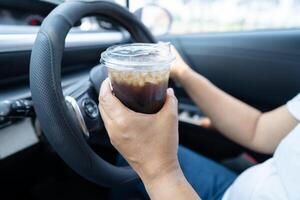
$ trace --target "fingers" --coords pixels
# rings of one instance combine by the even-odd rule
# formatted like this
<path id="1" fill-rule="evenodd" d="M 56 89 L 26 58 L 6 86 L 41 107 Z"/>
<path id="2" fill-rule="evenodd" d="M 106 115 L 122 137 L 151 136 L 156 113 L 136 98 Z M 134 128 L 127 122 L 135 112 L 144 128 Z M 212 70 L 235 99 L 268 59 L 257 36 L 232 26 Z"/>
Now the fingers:
<path id="1" fill-rule="evenodd" d="M 171 45 L 171 50 L 174 54 L 178 54 L 178 52 L 176 48 L 175 49 L 174 45 Z"/>
<path id="2" fill-rule="evenodd" d="M 99 107 L 101 115 L 102 116 L 104 121 L 108 121 L 106 119 L 114 120 L 118 119 L 122 116 L 128 116 L 126 117 L 132 116 L 132 112 L 119 101 L 112 93 L 110 86 L 109 79 L 106 79 L 102 84 L 101 86 L 99 98 Z M 173 89 L 169 88 L 167 91 L 166 97 L 166 101 L 163 107 L 157 114 L 166 116 L 170 114 L 177 118 L 177 98 L 175 97 Z M 136 113 L 136 116 L 137 115 L 144 116 L 143 114 Z"/>
<path id="3" fill-rule="evenodd" d="M 174 92 L 172 88 L 168 88 L 167 92 L 166 99 L 165 103 L 163 107 L 159 112 L 158 114 L 161 115 L 166 115 L 171 114 L 175 116 L 176 117 L 177 117 L 178 109 L 178 102 L 176 97 L 175 96 Z"/>
<path id="4" fill-rule="evenodd" d="M 108 116 L 105 111 L 104 111 L 102 106 L 99 104 L 98 109 L 99 107 L 100 114 L 106 128 L 106 123 L 108 123 L 110 118 Z"/>
<path id="5" fill-rule="evenodd" d="M 199 120 L 199 125 L 203 127 L 204 128 L 211 128 L 212 124 L 210 119 L 206 117 L 203 118 Z"/>
<path id="6" fill-rule="evenodd" d="M 129 112 L 129 110 L 113 95 L 110 87 L 110 83 L 108 78 L 105 80 L 104 80 L 101 86 L 99 98 L 99 102 L 100 112 L 105 112 L 105 116 L 111 118 L 109 119 L 114 119 L 125 114 Z"/>

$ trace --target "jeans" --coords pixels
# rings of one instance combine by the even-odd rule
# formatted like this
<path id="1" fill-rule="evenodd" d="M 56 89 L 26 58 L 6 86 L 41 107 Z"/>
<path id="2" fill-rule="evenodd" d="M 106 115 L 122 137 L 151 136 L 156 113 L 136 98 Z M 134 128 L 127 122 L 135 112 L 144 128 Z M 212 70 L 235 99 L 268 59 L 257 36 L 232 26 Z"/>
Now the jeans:
<path id="1" fill-rule="evenodd" d="M 231 171 L 221 165 L 198 154 L 184 147 L 179 146 L 178 155 L 180 165 L 183 172 L 186 178 L 202 200 L 221 200 L 224 194 L 227 189 L 233 182 L 236 179 L 237 175 Z M 128 199 L 149 199 L 146 191 L 141 181 L 139 181 L 131 185 L 126 186 L 122 186 L 122 188 L 116 188 L 112 190 L 112 195 L 113 199 L 119 200 Z M 120 166 L 124 166 L 128 165 L 126 161 L 120 156 L 117 163 Z"/>

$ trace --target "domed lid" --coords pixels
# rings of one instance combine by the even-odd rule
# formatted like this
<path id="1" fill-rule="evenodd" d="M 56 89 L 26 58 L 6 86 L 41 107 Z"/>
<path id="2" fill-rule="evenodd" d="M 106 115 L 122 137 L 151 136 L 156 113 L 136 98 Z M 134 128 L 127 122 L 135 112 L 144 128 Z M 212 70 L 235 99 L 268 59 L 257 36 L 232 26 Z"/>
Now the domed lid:
<path id="1" fill-rule="evenodd" d="M 147 68 L 155 69 L 170 65 L 172 61 L 174 61 L 175 57 L 171 51 L 171 47 L 170 43 L 159 43 L 155 44 L 151 43 L 133 43 L 131 44 L 117 45 L 110 47 L 104 52 L 101 54 L 101 58 L 100 62 L 102 62 L 109 67 L 119 69 L 133 69 L 137 70 L 142 69 L 149 69 Z"/>

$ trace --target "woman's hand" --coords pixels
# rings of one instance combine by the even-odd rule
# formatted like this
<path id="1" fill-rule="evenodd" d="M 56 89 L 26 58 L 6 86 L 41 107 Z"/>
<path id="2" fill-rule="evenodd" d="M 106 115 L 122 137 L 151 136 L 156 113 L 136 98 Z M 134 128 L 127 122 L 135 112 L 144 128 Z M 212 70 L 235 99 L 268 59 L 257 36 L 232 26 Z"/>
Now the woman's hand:
<path id="1" fill-rule="evenodd" d="M 178 144 L 178 127 L 177 104 L 177 100 L 172 89 L 168 89 L 166 101 L 162 109 L 157 114 L 147 114 L 137 113 L 127 108 L 112 94 L 108 78 L 102 83 L 99 99 L 99 107 L 101 115 L 110 138 L 111 142 L 114 146 L 123 156 L 138 174 L 141 178 L 151 199 L 166 199 L 181 200 L 188 199 L 195 200 L 200 198 L 186 180 L 179 165 L 177 156 Z"/>
<path id="2" fill-rule="evenodd" d="M 182 58 L 174 46 L 172 46 L 172 53 L 175 54 L 176 59 L 174 63 L 172 64 L 170 73 L 170 77 L 177 81 L 181 84 L 184 85 L 186 80 L 189 73 L 193 72 L 193 71 L 189 66 Z M 199 120 L 199 121 L 198 125 L 204 128 L 212 128 L 212 124 L 210 119 L 206 117 Z"/>
<path id="3" fill-rule="evenodd" d="M 145 114 L 134 112 L 126 107 L 112 94 L 108 79 L 106 79 L 102 85 L 99 98 L 99 107 L 104 123 L 112 144 L 122 155 L 135 170 L 145 183 L 156 178 L 180 169 L 177 156 L 178 142 L 178 127 L 177 104 L 177 100 L 172 89 L 168 89 L 167 94 L 166 101 L 162 109 L 157 114 Z"/>
<path id="4" fill-rule="evenodd" d="M 176 59 L 174 63 L 172 64 L 170 73 L 170 77 L 178 81 L 181 81 L 182 77 L 186 71 L 191 70 L 191 69 L 187 63 L 183 60 L 181 56 L 178 52 L 174 46 L 172 46 L 172 53 L 175 54 Z"/>

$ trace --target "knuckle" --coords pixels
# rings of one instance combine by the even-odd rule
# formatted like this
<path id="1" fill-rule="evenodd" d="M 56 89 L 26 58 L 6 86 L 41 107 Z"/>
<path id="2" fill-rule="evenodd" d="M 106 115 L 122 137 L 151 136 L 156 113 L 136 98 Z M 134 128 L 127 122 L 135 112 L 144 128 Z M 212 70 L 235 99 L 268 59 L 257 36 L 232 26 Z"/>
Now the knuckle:
<path id="1" fill-rule="evenodd" d="M 128 123 L 125 119 L 121 118 L 117 118 L 115 121 L 117 126 L 123 131 L 126 131 L 127 130 L 129 125 L 128 124 Z"/>
<path id="2" fill-rule="evenodd" d="M 174 111 L 175 112 L 171 112 L 169 116 L 172 120 L 176 120 L 177 122 L 178 118 L 178 113 Z"/>
<path id="3" fill-rule="evenodd" d="M 119 141 L 119 136 L 118 138 L 117 134 L 113 133 L 111 133 L 110 132 L 109 137 L 111 144 L 113 144 L 113 146 L 118 146 L 120 142 Z"/>
<path id="4" fill-rule="evenodd" d="M 174 107 L 170 108 L 172 109 L 167 110 L 166 114 L 165 112 L 165 117 L 169 118 L 167 119 L 177 120 L 178 119 L 178 115 L 177 106 L 176 108 Z"/>
<path id="5" fill-rule="evenodd" d="M 127 133 L 129 132 L 124 132 L 122 133 L 121 134 L 122 140 L 128 140 L 132 137 L 129 136 L 131 135 Z"/>

